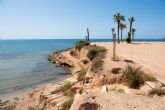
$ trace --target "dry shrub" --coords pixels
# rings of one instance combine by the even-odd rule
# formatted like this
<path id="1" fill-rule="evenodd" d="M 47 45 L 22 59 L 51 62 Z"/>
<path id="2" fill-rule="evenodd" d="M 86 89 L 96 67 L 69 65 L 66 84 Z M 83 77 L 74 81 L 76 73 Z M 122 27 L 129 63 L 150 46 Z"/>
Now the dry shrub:
<path id="1" fill-rule="evenodd" d="M 96 73 L 103 70 L 103 65 L 104 61 L 100 58 L 95 58 L 92 63 L 91 70 L 92 71 L 95 73 Z"/>
<path id="2" fill-rule="evenodd" d="M 75 50 L 76 48 L 79 52 L 84 46 L 89 46 L 90 44 L 90 42 L 86 41 L 80 41 L 76 43 Z"/>
<path id="3" fill-rule="evenodd" d="M 151 95 L 155 95 L 155 94 L 159 96 L 164 95 L 165 95 L 165 91 L 160 88 L 153 88 L 150 94 Z"/>
<path id="4" fill-rule="evenodd" d="M 81 104 L 78 110 L 100 110 L 100 105 L 96 104 L 98 103 L 93 103 L 88 102 Z"/>
<path id="5" fill-rule="evenodd" d="M 68 90 L 64 92 L 63 91 L 63 95 L 71 97 L 75 97 L 74 96 L 77 92 L 79 88 L 77 87 L 73 87 Z"/>
<path id="6" fill-rule="evenodd" d="M 79 81 L 83 81 L 87 72 L 87 70 L 83 69 L 82 70 L 78 72 L 77 80 Z"/>
<path id="7" fill-rule="evenodd" d="M 120 68 L 114 68 L 110 71 L 114 74 L 119 74 L 120 70 L 122 69 Z"/>
<path id="8" fill-rule="evenodd" d="M 124 75 L 126 79 L 126 84 L 131 88 L 137 89 L 142 85 L 144 85 L 145 81 L 144 75 L 145 77 L 144 73 L 145 74 L 141 69 L 140 67 L 135 67 L 128 65 L 123 72 Z"/>
<path id="9" fill-rule="evenodd" d="M 68 90 L 72 87 L 72 84 L 69 82 L 65 82 L 65 84 L 64 84 L 59 88 L 58 88 L 51 92 L 51 94 L 55 94 L 59 92 L 64 92 Z"/>
<path id="10" fill-rule="evenodd" d="M 85 65 L 90 62 L 86 59 L 84 59 L 83 62 Z"/>
<path id="11" fill-rule="evenodd" d="M 122 84 L 120 83 L 124 82 L 125 78 L 124 78 L 123 74 L 113 74 L 109 73 L 103 76 L 102 77 L 101 79 L 100 77 L 99 84 L 100 86 L 104 85 L 117 83 L 118 84 Z"/>
<path id="12" fill-rule="evenodd" d="M 87 56 L 91 61 L 95 58 L 97 57 L 104 58 L 105 56 L 106 50 L 107 52 L 106 48 L 98 46 L 92 46 L 89 50 L 89 51 L 87 55 Z"/>
<path id="13" fill-rule="evenodd" d="M 76 54 L 74 50 L 70 50 L 70 54 L 71 56 L 75 56 Z"/>
<path id="14" fill-rule="evenodd" d="M 70 110 L 70 108 L 73 103 L 73 98 L 68 99 L 70 100 L 64 102 L 62 106 L 63 109 L 61 110 Z"/>

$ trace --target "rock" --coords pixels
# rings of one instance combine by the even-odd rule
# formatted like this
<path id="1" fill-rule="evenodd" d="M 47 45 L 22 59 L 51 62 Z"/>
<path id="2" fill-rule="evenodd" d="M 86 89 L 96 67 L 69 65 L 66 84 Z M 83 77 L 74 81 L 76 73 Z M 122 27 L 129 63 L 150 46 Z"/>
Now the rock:
<path id="1" fill-rule="evenodd" d="M 140 89 L 140 94 L 149 95 L 150 95 L 151 91 L 152 93 L 152 88 L 147 85 L 143 85 Z"/>
<path id="2" fill-rule="evenodd" d="M 102 86 L 101 91 L 104 92 L 108 92 L 107 86 Z"/>

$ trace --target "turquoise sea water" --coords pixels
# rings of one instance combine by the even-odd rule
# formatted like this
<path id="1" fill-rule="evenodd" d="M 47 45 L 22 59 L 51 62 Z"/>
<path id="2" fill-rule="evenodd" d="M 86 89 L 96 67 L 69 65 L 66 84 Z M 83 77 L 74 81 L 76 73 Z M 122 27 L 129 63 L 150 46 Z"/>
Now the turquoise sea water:
<path id="1" fill-rule="evenodd" d="M 74 39 L 75 40 L 0 40 L 0 97 L 8 94 L 15 93 L 22 91 L 30 90 L 31 89 L 37 87 L 37 86 L 45 83 L 54 81 L 58 81 L 69 76 L 68 72 L 64 70 L 64 69 L 60 67 L 56 67 L 52 64 L 47 61 L 47 58 L 48 54 L 61 50 L 72 47 L 78 40 Z M 91 40 L 94 41 L 112 41 L 109 39 L 98 39 L 96 40 Z M 141 41 L 150 41 L 154 42 L 155 41 L 160 41 L 158 40 L 138 40 Z"/>

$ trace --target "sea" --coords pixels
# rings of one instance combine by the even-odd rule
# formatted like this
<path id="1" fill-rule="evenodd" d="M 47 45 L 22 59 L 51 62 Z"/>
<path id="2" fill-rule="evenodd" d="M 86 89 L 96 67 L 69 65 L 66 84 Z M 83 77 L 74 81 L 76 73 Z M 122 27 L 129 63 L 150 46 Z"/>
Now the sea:
<path id="1" fill-rule="evenodd" d="M 0 40 L 0 98 L 3 97 L 9 96 L 16 95 L 23 92 L 26 92 L 39 87 L 44 84 L 52 82 L 57 82 L 66 78 L 70 76 L 69 72 L 63 68 L 50 63 L 47 59 L 48 55 L 55 52 L 69 48 L 73 47 L 77 41 L 79 41 L 82 39 L 44 39 L 40 40 L 34 39 L 32 40 Z M 141 41 L 150 42 L 165 42 L 165 40 L 145 39 L 139 39 L 135 41 L 143 42 Z M 113 40 L 109 39 L 93 39 L 90 41 L 99 42 L 110 42 Z"/>

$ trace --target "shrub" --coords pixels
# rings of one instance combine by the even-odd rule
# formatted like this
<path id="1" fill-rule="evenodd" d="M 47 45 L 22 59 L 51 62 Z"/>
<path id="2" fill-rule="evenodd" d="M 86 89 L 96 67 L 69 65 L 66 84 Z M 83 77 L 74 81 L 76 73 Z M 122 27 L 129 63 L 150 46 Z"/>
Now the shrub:
<path id="1" fill-rule="evenodd" d="M 131 41 L 130 37 L 127 37 L 126 40 L 127 43 L 131 43 Z"/>
<path id="2" fill-rule="evenodd" d="M 60 91 L 63 92 L 69 90 L 72 86 L 73 85 L 69 82 L 67 82 L 62 86 L 60 87 Z"/>
<path id="3" fill-rule="evenodd" d="M 91 70 L 92 71 L 96 73 L 102 70 L 103 69 L 103 65 L 104 61 L 100 58 L 95 58 L 92 63 Z"/>
<path id="4" fill-rule="evenodd" d="M 74 96 L 76 93 L 78 89 L 77 87 L 73 87 L 63 93 L 63 95 L 70 97 L 74 97 Z"/>
<path id="5" fill-rule="evenodd" d="M 70 50 L 70 54 L 71 56 L 75 56 L 75 51 L 74 50 Z"/>
<path id="6" fill-rule="evenodd" d="M 85 76 L 87 71 L 83 69 L 79 72 L 78 73 L 77 80 L 80 81 L 84 80 Z"/>
<path id="7" fill-rule="evenodd" d="M 61 110 L 70 110 L 70 108 L 73 102 L 73 98 L 68 99 L 70 100 L 64 102 L 63 105 L 63 109 Z"/>
<path id="8" fill-rule="evenodd" d="M 124 90 L 122 89 L 113 88 L 109 90 L 111 91 L 115 91 L 120 93 L 124 93 Z"/>
<path id="9" fill-rule="evenodd" d="M 90 62 L 86 59 L 84 59 L 83 62 L 85 64 L 89 63 Z"/>
<path id="10" fill-rule="evenodd" d="M 90 42 L 86 41 L 79 41 L 78 43 L 77 41 L 75 48 L 80 51 L 84 46 L 86 46 L 90 45 Z"/>
<path id="11" fill-rule="evenodd" d="M 114 68 L 110 71 L 114 74 L 118 74 L 121 69 L 122 68 Z"/>
<path id="12" fill-rule="evenodd" d="M 165 91 L 164 91 L 160 88 L 153 88 L 150 94 L 151 95 L 157 94 L 158 96 L 165 95 Z"/>
<path id="13" fill-rule="evenodd" d="M 59 88 L 58 88 L 51 92 L 51 94 L 55 94 L 59 92 L 64 92 L 68 90 L 72 87 L 72 84 L 70 82 L 66 82 L 66 83 Z"/>
<path id="14" fill-rule="evenodd" d="M 100 105 L 96 104 L 98 103 L 93 103 L 88 102 L 81 104 L 78 110 L 100 110 Z"/>
<path id="15" fill-rule="evenodd" d="M 91 49 L 91 51 L 90 49 L 87 55 L 87 56 L 91 61 L 95 58 L 97 54 L 97 50 L 93 49 Z"/>
<path id="16" fill-rule="evenodd" d="M 144 72 L 140 70 L 142 68 L 137 67 L 139 68 L 133 67 L 128 65 L 123 72 L 125 76 L 126 80 L 126 84 L 127 83 L 129 87 L 137 89 L 138 88 L 142 85 L 143 85 L 145 81 L 143 77 L 144 73 Z"/>
<path id="17" fill-rule="evenodd" d="M 158 81 L 155 79 L 157 78 L 149 74 L 145 74 L 144 77 L 145 81 L 152 81 L 150 82 Z"/>
<path id="18" fill-rule="evenodd" d="M 88 58 L 92 61 L 95 57 L 99 57 L 103 58 L 105 56 L 106 48 L 97 46 L 92 46 L 89 50 L 88 54 L 87 55 Z"/>

